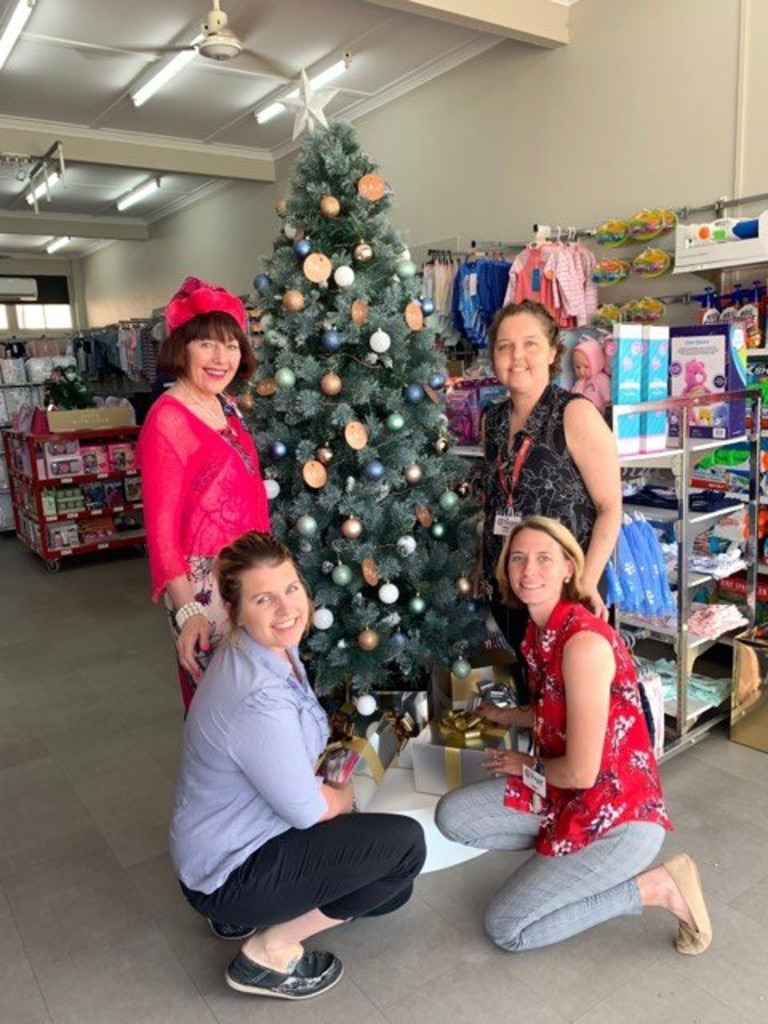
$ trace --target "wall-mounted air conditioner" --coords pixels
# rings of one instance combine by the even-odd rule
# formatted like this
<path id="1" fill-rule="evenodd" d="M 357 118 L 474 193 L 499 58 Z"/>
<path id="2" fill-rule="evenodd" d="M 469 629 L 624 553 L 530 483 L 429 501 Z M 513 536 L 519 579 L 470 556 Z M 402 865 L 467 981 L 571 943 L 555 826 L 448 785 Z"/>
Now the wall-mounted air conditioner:
<path id="1" fill-rule="evenodd" d="M 38 297 L 38 287 L 36 278 L 27 278 L 4 276 L 0 276 L 0 303 L 9 303 L 21 301 L 35 301 Z"/>

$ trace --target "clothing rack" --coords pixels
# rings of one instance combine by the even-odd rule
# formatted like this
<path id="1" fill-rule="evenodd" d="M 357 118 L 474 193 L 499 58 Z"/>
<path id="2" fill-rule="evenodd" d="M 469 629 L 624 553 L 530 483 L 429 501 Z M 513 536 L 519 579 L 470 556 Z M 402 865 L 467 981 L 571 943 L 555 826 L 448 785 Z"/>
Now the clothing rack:
<path id="1" fill-rule="evenodd" d="M 567 226 L 564 227 L 559 225 L 553 226 L 535 223 L 532 226 L 535 241 L 574 241 L 581 237 L 594 237 L 598 229 L 594 228 Z"/>

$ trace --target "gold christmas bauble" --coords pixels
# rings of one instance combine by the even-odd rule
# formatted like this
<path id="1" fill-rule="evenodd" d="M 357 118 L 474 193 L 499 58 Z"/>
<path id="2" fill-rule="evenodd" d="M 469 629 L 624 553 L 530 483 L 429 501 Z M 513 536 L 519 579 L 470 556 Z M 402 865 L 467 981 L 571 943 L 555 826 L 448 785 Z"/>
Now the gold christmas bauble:
<path id="1" fill-rule="evenodd" d="M 417 464 L 412 464 L 405 468 L 403 474 L 406 480 L 410 484 L 416 484 L 420 482 L 423 476 L 422 468 Z"/>
<path id="2" fill-rule="evenodd" d="M 472 584 L 469 578 L 465 576 L 460 576 L 456 581 L 456 588 L 459 594 L 463 596 L 468 596 L 472 591 Z"/>
<path id="3" fill-rule="evenodd" d="M 367 262 L 373 257 L 373 249 L 371 245 L 366 242 L 361 241 L 360 243 L 355 246 L 353 252 L 354 258 L 360 262 Z"/>
<path id="4" fill-rule="evenodd" d="M 341 209 L 339 200 L 334 196 L 330 195 L 322 196 L 319 202 L 319 207 L 323 216 L 330 218 L 333 218 L 339 215 Z"/>
<path id="5" fill-rule="evenodd" d="M 329 464 L 333 458 L 333 451 L 329 446 L 324 445 L 317 448 L 315 454 L 318 461 L 325 465 Z"/>
<path id="6" fill-rule="evenodd" d="M 356 539 L 360 537 L 363 529 L 361 521 L 356 516 L 351 516 L 343 522 L 341 527 L 342 533 L 347 539 Z"/>
<path id="7" fill-rule="evenodd" d="M 380 639 L 379 635 L 375 630 L 368 628 L 364 628 L 358 636 L 358 644 L 361 649 L 365 651 L 372 651 L 379 645 Z"/>
<path id="8" fill-rule="evenodd" d="M 463 498 L 469 496 L 471 489 L 469 482 L 465 480 L 461 482 L 456 486 L 455 490 L 458 495 Z"/>
<path id="9" fill-rule="evenodd" d="M 327 373 L 321 378 L 320 385 L 321 391 L 328 396 L 334 396 L 339 394 L 342 389 L 342 379 L 337 373 Z"/>
<path id="10" fill-rule="evenodd" d="M 287 214 L 287 200 L 284 198 L 280 198 L 277 202 L 275 206 L 275 210 L 278 216 L 283 217 Z"/>
<path id="11" fill-rule="evenodd" d="M 288 311 L 293 312 L 301 311 L 304 307 L 305 301 L 303 294 L 299 291 L 295 289 L 290 289 L 284 294 L 282 303 L 284 308 Z"/>
<path id="12" fill-rule="evenodd" d="M 243 413 L 249 413 L 253 411 L 255 404 L 254 394 L 250 391 L 246 391 L 239 394 L 236 399 L 237 406 Z"/>
<path id="13" fill-rule="evenodd" d="M 441 436 L 436 439 L 434 446 L 437 453 L 442 454 L 446 452 L 449 446 L 449 442 L 447 438 Z"/>

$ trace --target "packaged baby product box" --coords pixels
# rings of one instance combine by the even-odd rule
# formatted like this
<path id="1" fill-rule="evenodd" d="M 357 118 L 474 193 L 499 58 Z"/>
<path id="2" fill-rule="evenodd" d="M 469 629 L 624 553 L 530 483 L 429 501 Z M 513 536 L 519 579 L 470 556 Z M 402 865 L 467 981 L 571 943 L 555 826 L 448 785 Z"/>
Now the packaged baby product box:
<path id="1" fill-rule="evenodd" d="M 643 357 L 645 349 L 642 326 L 638 324 L 616 324 L 611 337 L 605 345 L 611 361 L 611 399 L 613 406 L 613 427 L 620 456 L 641 452 L 641 413 L 623 413 L 614 407 L 622 405 L 633 405 L 642 402 L 642 377 Z"/>
<path id="2" fill-rule="evenodd" d="M 643 402 L 665 400 L 669 394 L 669 327 L 660 325 L 644 325 L 642 329 L 645 344 L 642 367 L 641 399 Z M 668 425 L 668 413 L 662 410 L 656 410 L 651 412 L 641 414 L 641 450 L 648 452 L 664 450 L 666 446 Z"/>
<path id="3" fill-rule="evenodd" d="M 675 327 L 670 330 L 670 394 L 674 397 L 698 397 L 745 390 L 747 371 L 746 345 L 744 327 L 739 323 L 719 323 L 713 324 Z M 746 404 L 743 399 L 730 402 L 709 402 L 692 405 L 688 421 L 688 435 L 694 438 L 726 439 L 745 433 Z M 680 436 L 680 419 L 677 413 L 670 413 L 669 433 L 672 438 Z"/>

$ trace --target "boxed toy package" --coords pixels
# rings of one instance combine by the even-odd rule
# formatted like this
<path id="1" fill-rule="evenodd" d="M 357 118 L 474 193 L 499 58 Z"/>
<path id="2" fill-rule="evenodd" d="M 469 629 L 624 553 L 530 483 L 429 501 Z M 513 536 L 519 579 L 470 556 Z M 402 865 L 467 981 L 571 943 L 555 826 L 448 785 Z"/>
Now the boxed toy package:
<path id="1" fill-rule="evenodd" d="M 670 392 L 673 397 L 703 396 L 745 389 L 747 376 L 746 342 L 743 323 L 733 322 L 671 328 L 670 334 Z M 688 433 L 691 438 L 727 439 L 744 433 L 746 420 L 746 403 L 742 399 L 731 402 L 711 402 L 693 407 L 689 415 Z M 678 414 L 670 413 L 669 431 L 671 438 L 680 436 L 680 422 Z"/>

